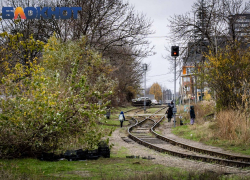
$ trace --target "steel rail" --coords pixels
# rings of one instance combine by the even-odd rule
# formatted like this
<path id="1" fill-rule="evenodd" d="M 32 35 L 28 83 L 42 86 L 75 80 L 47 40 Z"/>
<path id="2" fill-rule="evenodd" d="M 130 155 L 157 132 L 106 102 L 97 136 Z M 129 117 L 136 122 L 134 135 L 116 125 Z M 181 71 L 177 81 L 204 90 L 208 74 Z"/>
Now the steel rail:
<path id="1" fill-rule="evenodd" d="M 177 142 L 177 141 L 170 141 L 173 143 L 170 144 L 174 145 L 178 145 L 181 147 L 189 150 L 190 149 L 186 147 L 189 146 L 191 151 L 193 151 L 192 150 L 196 152 L 201 153 L 212 155 L 216 155 L 221 154 L 220 159 L 216 158 L 208 157 L 193 155 L 186 154 L 173 151 L 167 149 L 161 148 L 143 140 L 137 137 L 130 132 L 139 125 L 144 123 L 144 122 L 148 120 L 153 120 L 149 118 L 145 118 L 144 120 L 139 123 L 137 123 L 129 128 L 128 129 L 128 137 L 133 140 L 139 144 L 143 145 L 148 148 L 153 149 L 159 152 L 168 154 L 173 156 L 194 160 L 211 163 L 214 163 L 227 166 L 239 167 L 243 168 L 248 167 L 250 167 L 250 164 L 247 157 L 247 161 L 245 161 L 245 157 L 235 156 L 216 152 L 212 151 L 214 153 L 208 154 L 209 150 L 201 149 L 202 148 L 197 148 L 187 145 L 185 147 L 185 144 Z M 160 135 L 155 132 L 154 129 L 157 126 L 159 126 L 159 124 L 162 120 L 165 117 L 163 117 L 157 122 L 154 121 L 154 125 L 150 129 L 151 132 L 156 135 L 156 137 L 164 141 L 170 142 L 167 138 Z M 223 158 L 232 158 L 230 159 L 221 159 Z"/>
<path id="2" fill-rule="evenodd" d="M 238 156 L 230 154 L 223 153 L 209 150 L 196 147 L 183 143 L 176 141 L 170 138 L 168 138 L 164 136 L 160 135 L 153 130 L 159 125 L 163 118 L 160 119 L 150 130 L 157 138 L 169 143 L 175 146 L 178 146 L 184 149 L 190 150 L 191 151 L 209 155 L 225 159 L 237 161 L 246 162 L 250 162 L 250 157 L 242 156 Z"/>

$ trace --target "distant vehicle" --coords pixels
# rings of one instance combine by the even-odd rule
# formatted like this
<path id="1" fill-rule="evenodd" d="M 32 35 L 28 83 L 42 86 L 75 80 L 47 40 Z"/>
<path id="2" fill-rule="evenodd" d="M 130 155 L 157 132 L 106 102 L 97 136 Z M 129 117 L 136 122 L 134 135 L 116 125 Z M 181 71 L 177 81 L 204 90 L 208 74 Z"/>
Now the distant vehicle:
<path id="1" fill-rule="evenodd" d="M 146 102 L 146 106 L 150 106 L 152 103 L 152 101 L 147 97 L 141 97 L 137 99 L 133 99 L 132 101 L 132 105 L 135 106 L 144 106 L 144 98 Z"/>
<path id="2" fill-rule="evenodd" d="M 157 100 L 155 99 L 152 100 L 152 105 L 154 105 L 158 104 Z"/>
<path id="3" fill-rule="evenodd" d="M 160 106 L 162 103 L 162 101 L 160 99 L 158 103 Z"/>

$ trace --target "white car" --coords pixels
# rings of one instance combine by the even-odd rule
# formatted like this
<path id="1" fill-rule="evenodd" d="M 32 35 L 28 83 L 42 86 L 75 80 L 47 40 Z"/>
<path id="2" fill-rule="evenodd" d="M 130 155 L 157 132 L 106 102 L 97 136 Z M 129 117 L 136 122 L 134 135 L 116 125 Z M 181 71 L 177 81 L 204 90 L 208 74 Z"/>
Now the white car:
<path id="1" fill-rule="evenodd" d="M 154 100 L 151 100 L 152 104 L 154 105 L 158 104 L 157 100 L 156 99 L 152 99 Z"/>

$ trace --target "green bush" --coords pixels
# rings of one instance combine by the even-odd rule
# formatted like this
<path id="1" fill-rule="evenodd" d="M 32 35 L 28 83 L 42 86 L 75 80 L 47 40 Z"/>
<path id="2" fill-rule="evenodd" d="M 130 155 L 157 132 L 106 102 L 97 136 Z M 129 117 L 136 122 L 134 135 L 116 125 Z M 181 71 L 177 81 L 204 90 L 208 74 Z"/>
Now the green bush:
<path id="1" fill-rule="evenodd" d="M 114 83 L 110 80 L 108 87 L 104 90 L 102 79 L 109 80 L 106 76 L 106 67 L 102 65 L 102 60 L 101 56 L 86 47 L 84 43 L 84 39 L 74 43 L 70 42 L 65 44 L 61 43 L 53 36 L 45 46 L 42 64 L 28 62 L 26 67 L 18 63 L 14 68 L 8 70 L 8 74 L 2 78 L 2 86 L 1 84 L 2 94 L 7 98 L 1 100 L 0 129 L 1 133 L 0 140 L 0 158 L 8 158 L 24 156 L 34 156 L 42 152 L 46 152 L 58 149 L 65 141 L 71 137 L 78 137 L 84 148 L 94 148 L 104 135 L 102 129 L 95 123 L 102 119 L 106 107 L 109 103 L 108 99 L 111 94 Z M 59 65 L 57 59 L 64 60 L 65 64 L 68 64 L 69 68 L 66 75 L 64 70 L 64 66 Z M 74 49 L 74 54 L 70 58 L 66 52 Z M 104 69 L 102 72 L 95 73 L 98 67 Z M 94 72 L 96 77 L 92 77 Z M 87 69 L 84 72 L 83 68 Z"/>

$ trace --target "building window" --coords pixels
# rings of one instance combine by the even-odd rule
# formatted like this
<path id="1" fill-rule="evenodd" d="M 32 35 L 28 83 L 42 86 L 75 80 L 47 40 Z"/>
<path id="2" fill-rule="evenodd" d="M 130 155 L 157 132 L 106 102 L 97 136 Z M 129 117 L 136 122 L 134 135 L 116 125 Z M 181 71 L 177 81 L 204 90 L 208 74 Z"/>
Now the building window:
<path id="1" fill-rule="evenodd" d="M 189 67 L 188 69 L 187 67 L 187 74 L 191 74 L 194 73 L 194 68 L 193 67 Z"/>
<path id="2" fill-rule="evenodd" d="M 188 85 L 187 90 L 188 91 L 190 91 L 190 87 Z"/>
<path id="3" fill-rule="evenodd" d="M 183 82 L 190 82 L 190 77 L 183 77 Z"/>

